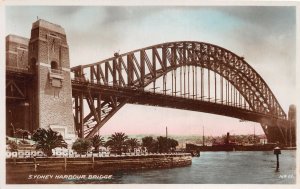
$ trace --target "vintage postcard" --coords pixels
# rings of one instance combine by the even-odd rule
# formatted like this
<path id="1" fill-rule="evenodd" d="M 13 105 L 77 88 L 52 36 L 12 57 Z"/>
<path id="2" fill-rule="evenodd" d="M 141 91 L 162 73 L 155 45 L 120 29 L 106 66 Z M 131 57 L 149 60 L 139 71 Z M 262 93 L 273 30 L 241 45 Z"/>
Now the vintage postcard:
<path id="1" fill-rule="evenodd" d="M 201 187 L 205 184 L 223 184 L 217 187 L 241 187 L 240 185 L 274 187 L 296 188 L 299 171 L 296 164 L 297 144 L 297 92 L 296 88 L 297 46 L 297 16 L 299 11 L 298 2 L 239 3 L 199 4 L 192 2 L 179 1 L 175 3 L 123 2 L 95 2 L 91 4 L 65 2 L 63 5 L 4 1 L 2 5 L 3 15 L 2 47 L 5 93 L 3 140 L 5 144 L 3 152 L 3 187 L 33 186 L 71 186 L 75 184 L 85 188 L 89 183 L 94 187 L 100 187 L 104 184 L 118 184 L 119 188 L 127 184 L 196 184 L 185 186 Z"/>

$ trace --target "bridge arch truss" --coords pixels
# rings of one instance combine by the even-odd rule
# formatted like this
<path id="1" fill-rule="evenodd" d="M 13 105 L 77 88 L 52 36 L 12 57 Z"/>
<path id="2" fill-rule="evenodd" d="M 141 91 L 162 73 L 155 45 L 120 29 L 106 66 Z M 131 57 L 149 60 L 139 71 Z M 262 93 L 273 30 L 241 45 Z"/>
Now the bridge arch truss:
<path id="1" fill-rule="evenodd" d="M 201 111 L 234 117 L 259 122 L 267 135 L 275 135 L 268 132 L 268 126 L 272 125 L 276 125 L 276 135 L 281 136 L 271 140 L 280 140 L 282 142 L 286 142 L 285 130 L 275 123 L 287 121 L 287 117 L 285 113 L 267 84 L 259 74 L 241 57 L 228 50 L 218 46 L 207 43 L 188 41 L 180 41 L 160 44 L 140 49 L 122 54 L 115 53 L 114 57 L 92 64 L 78 66 L 71 69 L 73 76 L 72 82 L 74 103 L 74 114 L 75 124 L 78 132 L 81 137 L 92 137 L 125 103 L 139 103 L 163 106 L 165 105 L 156 104 L 157 99 L 167 101 L 164 97 L 168 96 L 168 99 L 174 99 L 173 103 L 181 100 L 183 103 L 174 108 L 187 109 Z M 206 107 L 207 110 L 190 107 L 185 108 L 183 104 L 190 103 L 203 103 L 198 105 Z M 89 107 L 89 111 L 84 114 L 84 99 Z M 208 110 L 211 107 L 222 109 L 222 112 L 216 112 Z M 232 114 L 225 114 L 226 110 L 231 110 Z M 143 100 L 146 98 L 153 99 L 149 101 Z M 233 112 L 243 112 L 243 114 Z"/>

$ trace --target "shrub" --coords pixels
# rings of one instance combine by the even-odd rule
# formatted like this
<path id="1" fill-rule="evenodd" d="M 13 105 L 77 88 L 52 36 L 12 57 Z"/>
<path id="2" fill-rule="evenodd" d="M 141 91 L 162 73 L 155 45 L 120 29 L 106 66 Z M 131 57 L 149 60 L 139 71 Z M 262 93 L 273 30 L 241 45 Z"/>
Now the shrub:
<path id="1" fill-rule="evenodd" d="M 59 147 L 62 147 L 67 148 L 67 145 L 62 136 L 56 131 L 53 131 L 50 127 L 48 130 L 41 128 L 34 133 L 32 139 L 37 142 L 36 147 L 37 150 L 41 150 L 48 156 L 52 156 L 52 149 Z"/>
<path id="2" fill-rule="evenodd" d="M 31 134 L 30 133 L 28 130 L 24 129 L 17 128 L 16 131 L 16 135 L 18 138 L 22 138 L 24 142 L 25 137 L 27 139 L 29 138 L 27 137 Z"/>
<path id="3" fill-rule="evenodd" d="M 8 139 L 7 144 L 9 148 L 9 151 L 14 152 L 16 152 L 18 148 L 18 146 L 16 142 L 11 140 L 9 140 Z"/>
<path id="4" fill-rule="evenodd" d="M 147 148 L 148 152 L 149 152 L 153 153 L 158 151 L 158 142 L 150 136 L 145 136 L 147 137 L 142 138 L 142 146 L 146 148 Z"/>
<path id="5" fill-rule="evenodd" d="M 72 148 L 72 149 L 78 153 L 83 154 L 90 150 L 92 146 L 92 142 L 89 139 L 79 138 L 73 143 Z"/>

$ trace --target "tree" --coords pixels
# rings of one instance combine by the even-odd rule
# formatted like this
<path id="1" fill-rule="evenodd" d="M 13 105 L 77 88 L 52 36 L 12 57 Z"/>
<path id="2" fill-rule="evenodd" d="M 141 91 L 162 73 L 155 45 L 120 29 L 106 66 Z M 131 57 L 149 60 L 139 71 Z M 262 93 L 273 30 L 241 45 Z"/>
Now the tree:
<path id="1" fill-rule="evenodd" d="M 150 136 L 145 136 L 147 137 L 143 137 L 142 140 L 142 146 L 147 148 L 148 152 L 149 152 L 153 153 L 158 151 L 158 142 Z"/>
<path id="2" fill-rule="evenodd" d="M 104 145 L 104 141 L 103 137 L 102 137 L 98 135 L 94 135 L 92 139 L 91 140 L 92 145 L 94 148 L 94 150 L 98 152 L 99 151 L 99 147 Z"/>
<path id="3" fill-rule="evenodd" d="M 38 141 L 40 137 L 43 133 L 44 131 L 45 133 L 44 129 L 38 128 L 40 129 L 38 129 L 33 132 L 32 139 L 34 141 Z"/>
<path id="4" fill-rule="evenodd" d="M 128 136 L 125 135 L 125 133 L 117 132 L 113 134 L 108 138 L 110 139 L 106 142 L 106 146 L 110 147 L 112 151 L 116 151 L 118 154 L 122 154 L 123 151 L 126 151 L 126 139 L 128 139 Z"/>
<path id="5" fill-rule="evenodd" d="M 175 139 L 159 136 L 158 138 L 157 136 L 158 146 L 158 151 L 161 153 L 166 153 L 170 152 L 171 149 L 175 149 L 178 145 L 178 141 L 175 140 Z"/>
<path id="6" fill-rule="evenodd" d="M 29 134 L 30 136 L 30 132 L 28 130 L 17 128 L 15 133 L 17 137 L 22 138 L 23 142 L 26 137 L 27 139 Z"/>
<path id="7" fill-rule="evenodd" d="M 170 138 L 168 138 L 168 144 L 169 146 L 168 147 L 172 150 L 170 151 L 174 151 L 178 145 L 179 144 L 177 140 Z"/>
<path id="8" fill-rule="evenodd" d="M 133 150 L 134 152 L 134 148 L 137 148 L 139 145 L 139 143 L 137 139 L 135 138 L 131 138 L 127 140 L 126 139 L 126 144 L 129 148 L 131 153 Z"/>
<path id="9" fill-rule="evenodd" d="M 88 139 L 83 138 L 79 138 L 73 143 L 72 148 L 74 150 L 78 153 L 83 154 L 90 150 L 92 146 L 92 142 Z"/>
<path id="10" fill-rule="evenodd" d="M 52 149 L 59 147 L 62 147 L 67 148 L 67 145 L 62 136 L 56 131 L 54 131 L 50 128 L 47 130 L 43 128 L 39 128 L 33 135 L 32 139 L 37 142 L 36 148 L 37 150 L 41 150 L 48 156 L 52 156 Z"/>
<path id="11" fill-rule="evenodd" d="M 158 138 L 157 136 L 158 146 L 158 150 L 160 153 L 164 153 L 168 152 L 169 147 L 168 145 L 168 141 L 166 137 L 159 136 Z"/>

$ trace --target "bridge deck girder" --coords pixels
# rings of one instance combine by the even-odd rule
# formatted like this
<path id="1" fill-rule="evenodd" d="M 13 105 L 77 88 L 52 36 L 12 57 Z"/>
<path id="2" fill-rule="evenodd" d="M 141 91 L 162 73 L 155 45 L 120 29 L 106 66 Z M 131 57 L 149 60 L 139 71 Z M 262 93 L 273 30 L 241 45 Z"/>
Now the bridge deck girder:
<path id="1" fill-rule="evenodd" d="M 245 109 L 238 107 L 212 102 L 197 100 L 186 98 L 166 95 L 158 93 L 147 92 L 142 90 L 137 90 L 129 88 L 114 87 L 110 86 L 93 84 L 81 83 L 82 82 L 72 81 L 73 94 L 78 92 L 89 93 L 96 98 L 100 93 L 102 98 L 108 100 L 112 96 L 128 99 L 126 103 L 133 104 L 137 104 L 163 107 L 194 111 L 209 113 L 231 117 L 243 120 L 251 121 L 266 124 L 271 126 L 276 125 L 285 125 L 288 120 L 275 118 L 271 115 L 264 114 L 250 110 Z"/>

